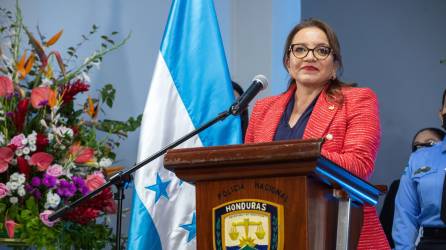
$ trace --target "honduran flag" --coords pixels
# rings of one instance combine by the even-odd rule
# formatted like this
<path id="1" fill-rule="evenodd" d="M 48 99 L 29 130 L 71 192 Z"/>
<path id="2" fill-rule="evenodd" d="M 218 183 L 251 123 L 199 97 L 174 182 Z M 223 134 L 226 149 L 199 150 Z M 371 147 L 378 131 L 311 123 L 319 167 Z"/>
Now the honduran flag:
<path id="1" fill-rule="evenodd" d="M 221 112 L 227 109 L 234 100 L 231 82 L 214 7 L 212 0 L 174 0 L 170 12 L 148 95 L 141 130 L 138 157 L 140 161 L 213 118 Z M 129 249 L 155 249 L 176 250 L 196 248 L 196 238 L 195 189 L 192 185 L 182 181 L 163 167 L 163 158 L 161 157 L 135 172 L 134 190 L 128 246 Z M 196 147 L 242 143 L 240 120 L 229 116 L 225 121 L 218 123 L 177 147 Z"/>

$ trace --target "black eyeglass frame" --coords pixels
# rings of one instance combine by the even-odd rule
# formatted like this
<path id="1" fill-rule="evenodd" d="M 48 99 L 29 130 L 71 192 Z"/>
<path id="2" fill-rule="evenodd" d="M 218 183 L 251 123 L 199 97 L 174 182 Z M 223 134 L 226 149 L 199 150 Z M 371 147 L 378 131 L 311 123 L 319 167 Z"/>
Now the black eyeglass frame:
<path id="1" fill-rule="evenodd" d="M 295 57 L 299 59 L 302 59 L 308 56 L 309 52 L 311 51 L 314 57 L 319 60 L 324 60 L 330 56 L 331 53 L 332 55 L 333 50 L 331 47 L 323 45 L 319 45 L 312 49 L 309 48 L 302 44 L 291 44 L 288 49 L 289 52 Z M 298 45 L 303 47 L 308 50 L 307 51 L 307 52 L 304 56 L 300 57 L 296 56 L 293 51 L 293 47 L 298 46 Z M 318 55 L 317 57 L 314 51 L 319 48 L 326 48 L 330 51 L 329 52 L 326 57 L 320 58 Z"/>

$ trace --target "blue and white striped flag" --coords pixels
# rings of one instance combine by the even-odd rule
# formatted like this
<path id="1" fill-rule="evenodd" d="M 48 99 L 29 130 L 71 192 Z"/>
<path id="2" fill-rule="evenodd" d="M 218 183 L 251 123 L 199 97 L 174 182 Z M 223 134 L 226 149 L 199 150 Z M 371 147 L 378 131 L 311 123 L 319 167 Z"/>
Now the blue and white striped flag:
<path id="1" fill-rule="evenodd" d="M 152 80 L 146 105 L 141 129 L 138 158 L 140 161 L 213 118 L 219 113 L 227 109 L 234 99 L 233 91 L 215 12 L 212 0 L 174 0 L 171 9 Z M 163 167 L 163 158 L 159 158 L 136 172 L 134 181 L 135 185 L 128 245 L 129 249 L 155 249 L 176 250 L 196 248 L 195 205 L 195 190 L 193 186 L 178 179 L 174 174 Z M 178 147 L 195 147 L 241 143 L 240 119 L 229 116 L 226 121 L 218 123 Z"/>

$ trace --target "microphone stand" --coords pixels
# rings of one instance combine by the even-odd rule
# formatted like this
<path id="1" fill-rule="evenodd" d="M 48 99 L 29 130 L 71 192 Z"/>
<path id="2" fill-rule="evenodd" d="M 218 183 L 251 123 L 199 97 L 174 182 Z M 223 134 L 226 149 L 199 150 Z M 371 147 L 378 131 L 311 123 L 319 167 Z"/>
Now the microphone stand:
<path id="1" fill-rule="evenodd" d="M 49 220 L 53 221 L 63 216 L 67 212 L 72 209 L 95 196 L 106 188 L 112 185 L 116 186 L 117 190 L 114 197 L 118 202 L 117 218 L 116 225 L 116 249 L 121 250 L 121 234 L 122 212 L 122 202 L 124 198 L 124 192 L 123 192 L 125 184 L 131 180 L 131 174 L 143 166 L 163 155 L 169 150 L 177 146 L 211 126 L 217 122 L 223 120 L 232 114 L 236 115 L 241 108 L 237 101 L 235 104 L 231 105 L 230 109 L 219 114 L 213 119 L 209 121 L 197 129 L 187 134 L 176 141 L 170 144 L 146 159 L 136 164 L 128 170 L 122 170 L 110 177 L 108 181 L 95 190 L 69 204 L 67 204 L 62 207 L 49 216 Z"/>

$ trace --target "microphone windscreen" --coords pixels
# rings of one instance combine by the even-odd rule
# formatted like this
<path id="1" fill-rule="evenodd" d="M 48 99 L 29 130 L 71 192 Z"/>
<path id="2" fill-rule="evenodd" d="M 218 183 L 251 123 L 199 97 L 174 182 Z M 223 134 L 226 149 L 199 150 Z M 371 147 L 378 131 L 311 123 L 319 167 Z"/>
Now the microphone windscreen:
<path id="1" fill-rule="evenodd" d="M 268 86 L 268 78 L 267 80 L 266 76 L 259 74 L 260 75 L 256 75 L 253 79 L 252 82 L 257 81 L 261 83 L 262 85 L 262 90 L 266 89 Z"/>

